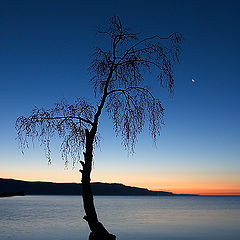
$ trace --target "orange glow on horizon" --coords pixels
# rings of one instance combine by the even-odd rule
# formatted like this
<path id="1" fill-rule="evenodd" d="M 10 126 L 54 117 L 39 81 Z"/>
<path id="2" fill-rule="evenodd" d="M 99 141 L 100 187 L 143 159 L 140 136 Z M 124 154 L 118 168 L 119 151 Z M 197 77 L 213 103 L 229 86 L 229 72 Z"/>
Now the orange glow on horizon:
<path id="1" fill-rule="evenodd" d="M 240 189 L 215 189 L 205 188 L 207 189 L 199 188 L 201 189 L 194 188 L 190 189 L 188 186 L 179 188 L 157 188 L 153 188 L 146 186 L 135 184 L 128 183 L 123 183 L 124 185 L 137 187 L 144 188 L 154 191 L 164 191 L 171 192 L 177 194 L 195 194 L 205 196 L 203 195 L 216 196 L 240 196 Z M 4 178 L 20 180 L 27 181 L 37 181 L 46 182 L 67 183 L 80 183 L 80 179 L 76 180 L 65 179 L 63 178 L 59 179 L 55 178 L 56 179 L 49 178 L 41 179 L 43 178 L 33 177 L 17 177 L 4 177 Z M 96 181 L 99 182 L 106 182 L 108 181 Z M 114 183 L 116 182 L 107 182 L 109 183 Z"/>
<path id="2" fill-rule="evenodd" d="M 167 191 L 172 192 L 178 194 L 187 194 L 210 195 L 231 195 L 240 196 L 240 181 L 239 177 L 229 178 L 218 178 L 214 179 L 205 177 L 204 180 L 198 177 L 187 175 L 187 177 L 181 176 L 164 175 L 160 177 L 158 176 L 153 176 L 149 175 L 145 177 L 142 175 L 133 174 L 129 174 L 126 176 L 124 172 L 117 174 L 111 174 L 108 172 L 103 172 L 100 174 L 93 174 L 92 181 L 94 182 L 121 183 L 128 186 L 133 186 L 142 188 L 146 188 L 150 190 L 157 191 Z M 61 168 L 58 169 L 50 167 L 47 169 L 38 169 L 37 171 L 32 169 L 21 169 L 10 171 L 9 170 L 10 174 L 5 172 L 0 172 L 0 178 L 9 178 L 18 180 L 33 181 L 45 181 L 61 183 L 69 183 L 71 182 L 80 183 L 81 179 L 81 175 L 77 169 L 66 171 Z"/>

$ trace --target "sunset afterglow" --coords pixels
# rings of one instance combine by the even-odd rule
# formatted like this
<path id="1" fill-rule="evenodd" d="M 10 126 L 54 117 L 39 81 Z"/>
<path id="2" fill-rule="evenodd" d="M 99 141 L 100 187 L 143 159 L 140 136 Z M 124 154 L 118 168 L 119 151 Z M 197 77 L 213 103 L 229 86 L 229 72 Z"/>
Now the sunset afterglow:
<path id="1" fill-rule="evenodd" d="M 20 115 L 28 116 L 35 106 L 48 109 L 64 98 L 71 102 L 77 97 L 85 98 L 96 107 L 100 100 L 94 96 L 93 86 L 89 82 L 91 75 L 87 70 L 90 64 L 90 57 L 96 45 L 106 49 L 111 48 L 112 43 L 96 32 L 100 24 L 107 24 L 107 19 L 116 14 L 121 17 L 122 22 L 145 37 L 154 35 L 167 36 L 174 32 L 181 32 L 184 37 L 179 63 L 174 66 L 174 92 L 171 96 L 167 89 L 160 87 L 159 81 L 153 82 L 157 73 L 153 71 L 152 75 L 146 74 L 146 80 L 153 85 L 152 93 L 160 98 L 164 109 L 164 124 L 155 146 L 148 131 L 148 125 L 138 137 L 134 154 L 128 153 L 123 146 L 121 136 L 116 136 L 111 119 L 108 118 L 108 113 L 104 110 L 99 121 L 100 148 L 95 148 L 92 181 L 96 182 L 119 183 L 154 190 L 206 195 L 240 195 L 240 117 L 239 44 L 239 8 L 226 2 L 202 3 L 198 1 L 157 1 L 147 6 L 143 0 L 134 4 L 130 1 L 109 1 L 102 7 L 99 1 L 95 1 L 94 10 L 88 1 L 78 1 L 68 5 L 67 1 L 55 4 L 50 0 L 46 8 L 45 3 L 30 1 L 23 6 L 21 1 L 15 1 L 14 8 L 5 0 L 1 9 L 1 44 L 2 48 L 0 56 L 1 67 L 0 76 L 1 81 L 0 96 L 1 111 L 0 164 L 0 178 L 9 178 L 32 181 L 69 182 L 81 183 L 80 163 L 76 163 L 74 169 L 71 158 L 66 168 L 59 152 L 62 140 L 53 136 L 52 149 L 52 162 L 49 166 L 44 150 L 37 141 L 22 153 L 16 138 L 15 122 Z"/>

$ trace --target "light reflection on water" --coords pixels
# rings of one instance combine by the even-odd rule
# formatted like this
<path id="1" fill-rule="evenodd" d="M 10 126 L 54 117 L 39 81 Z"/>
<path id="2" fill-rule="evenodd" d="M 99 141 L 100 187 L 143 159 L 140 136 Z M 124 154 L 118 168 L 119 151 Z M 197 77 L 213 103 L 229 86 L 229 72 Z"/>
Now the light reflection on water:
<path id="1" fill-rule="evenodd" d="M 98 196 L 94 198 L 100 219 L 109 230 L 111 232 L 117 235 L 119 240 L 204 240 L 212 239 L 223 240 L 236 240 L 240 239 L 240 197 L 157 197 L 139 196 L 135 197 L 131 196 Z M 0 240 L 87 240 L 89 231 L 85 222 L 82 218 L 84 215 L 82 208 L 82 203 L 81 196 L 26 196 L 22 197 L 4 198 L 0 199 Z"/>

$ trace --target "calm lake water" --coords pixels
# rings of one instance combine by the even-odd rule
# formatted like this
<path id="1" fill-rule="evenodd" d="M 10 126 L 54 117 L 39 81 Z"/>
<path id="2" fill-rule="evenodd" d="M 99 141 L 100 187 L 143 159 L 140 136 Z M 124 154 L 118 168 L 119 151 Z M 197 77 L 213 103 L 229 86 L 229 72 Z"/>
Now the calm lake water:
<path id="1" fill-rule="evenodd" d="M 96 196 L 95 201 L 100 219 L 111 233 L 115 234 L 119 240 L 209 240 L 240 240 L 240 197 L 180 197 L 124 196 Z M 0 240 L 87 240 L 89 232 L 86 222 L 82 218 L 84 215 L 82 208 L 82 201 L 81 196 L 26 196 L 22 197 L 0 198 Z"/>

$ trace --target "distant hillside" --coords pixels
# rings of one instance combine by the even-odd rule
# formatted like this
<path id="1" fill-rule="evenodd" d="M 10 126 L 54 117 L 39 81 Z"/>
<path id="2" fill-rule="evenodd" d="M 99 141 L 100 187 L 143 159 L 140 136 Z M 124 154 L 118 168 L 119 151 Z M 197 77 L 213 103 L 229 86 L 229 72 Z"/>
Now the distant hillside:
<path id="1" fill-rule="evenodd" d="M 10 179 L 6 179 L 0 178 L 0 196 L 8 193 L 15 193 L 23 191 L 27 195 L 81 195 L 82 185 L 77 183 L 63 183 L 41 182 L 33 182 L 25 181 Z M 161 196 L 172 196 L 176 195 L 171 192 L 157 191 L 151 191 L 147 189 L 135 187 L 126 186 L 122 184 L 114 183 L 91 183 L 92 189 L 94 195 L 138 195 Z"/>
<path id="2" fill-rule="evenodd" d="M 82 185 L 77 183 L 63 183 L 41 182 L 33 182 L 25 181 L 10 179 L 6 179 L 0 178 L 0 194 L 7 193 L 23 191 L 28 195 L 81 195 Z M 156 192 L 141 188 L 126 186 L 122 184 L 112 183 L 113 184 L 105 183 L 92 183 L 92 190 L 94 195 L 162 195 L 167 196 L 174 195 L 170 192 Z"/>

